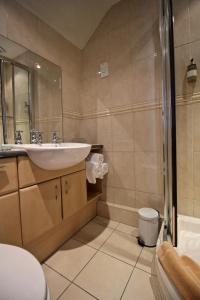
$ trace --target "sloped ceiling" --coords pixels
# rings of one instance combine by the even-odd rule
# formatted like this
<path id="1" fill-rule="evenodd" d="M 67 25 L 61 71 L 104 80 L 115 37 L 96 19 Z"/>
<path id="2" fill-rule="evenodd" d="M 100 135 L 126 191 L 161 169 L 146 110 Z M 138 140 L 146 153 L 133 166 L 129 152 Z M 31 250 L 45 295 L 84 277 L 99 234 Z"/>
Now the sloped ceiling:
<path id="1" fill-rule="evenodd" d="M 17 44 L 2 36 L 0 36 L 0 48 L 1 46 L 0 54 L 5 57 L 13 59 L 26 52 L 28 50 L 22 46 Z"/>
<path id="2" fill-rule="evenodd" d="M 20 4 L 37 16 L 62 35 L 68 40 L 81 49 L 85 46 L 90 37 L 98 26 L 100 22 L 106 13 L 112 5 L 120 0 L 17 0 Z"/>

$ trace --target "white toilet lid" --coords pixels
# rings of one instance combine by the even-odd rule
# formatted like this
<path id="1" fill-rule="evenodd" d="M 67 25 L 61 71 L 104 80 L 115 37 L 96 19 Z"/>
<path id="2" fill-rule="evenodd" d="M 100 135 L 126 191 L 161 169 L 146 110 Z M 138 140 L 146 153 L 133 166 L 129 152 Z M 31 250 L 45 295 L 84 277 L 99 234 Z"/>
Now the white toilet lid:
<path id="1" fill-rule="evenodd" d="M 0 299 L 9 300 L 14 300 L 12 299 L 21 300 L 47 300 L 47 288 L 45 279 L 43 271 L 41 266 L 34 256 L 27 251 L 21 248 L 9 245 L 0 244 Z"/>

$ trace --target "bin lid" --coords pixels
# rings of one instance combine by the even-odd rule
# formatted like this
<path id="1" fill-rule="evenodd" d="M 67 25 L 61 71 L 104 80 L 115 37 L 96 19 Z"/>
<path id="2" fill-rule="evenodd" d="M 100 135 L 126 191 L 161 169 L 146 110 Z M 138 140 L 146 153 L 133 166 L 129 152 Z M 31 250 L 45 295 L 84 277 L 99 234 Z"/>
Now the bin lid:
<path id="1" fill-rule="evenodd" d="M 150 220 L 148 221 L 158 219 L 158 213 L 155 209 L 149 208 L 140 208 L 138 212 L 140 217 L 145 220 Z"/>

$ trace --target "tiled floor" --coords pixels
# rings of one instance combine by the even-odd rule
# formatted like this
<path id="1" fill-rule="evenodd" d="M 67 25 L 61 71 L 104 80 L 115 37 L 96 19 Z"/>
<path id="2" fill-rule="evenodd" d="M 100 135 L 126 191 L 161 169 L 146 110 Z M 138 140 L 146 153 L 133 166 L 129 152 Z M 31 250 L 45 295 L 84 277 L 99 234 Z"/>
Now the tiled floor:
<path id="1" fill-rule="evenodd" d="M 68 241 L 51 257 L 43 265 L 43 269 L 45 273 L 51 296 L 51 300 L 57 299 L 66 300 L 90 300 L 94 299 L 107 300 L 154 300 L 159 298 L 155 294 L 154 288 L 152 289 L 153 284 L 156 280 L 155 274 L 151 267 L 155 249 L 149 248 L 143 248 L 137 244 L 137 229 L 133 227 L 99 217 L 96 217 Z"/>

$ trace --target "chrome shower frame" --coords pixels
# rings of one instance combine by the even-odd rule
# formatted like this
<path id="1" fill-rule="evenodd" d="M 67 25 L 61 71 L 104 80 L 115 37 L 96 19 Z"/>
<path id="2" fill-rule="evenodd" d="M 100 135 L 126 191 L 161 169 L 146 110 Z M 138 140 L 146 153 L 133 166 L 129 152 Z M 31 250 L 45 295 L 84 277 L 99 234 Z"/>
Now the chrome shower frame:
<path id="1" fill-rule="evenodd" d="M 163 239 L 165 240 L 170 238 L 174 246 L 177 246 L 177 170 L 176 147 L 176 104 L 175 81 L 174 47 L 173 24 L 173 13 L 172 0 L 160 0 L 160 35 L 162 58 L 162 105 L 163 127 L 163 156 L 164 196 L 164 234 Z"/>

